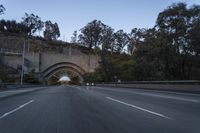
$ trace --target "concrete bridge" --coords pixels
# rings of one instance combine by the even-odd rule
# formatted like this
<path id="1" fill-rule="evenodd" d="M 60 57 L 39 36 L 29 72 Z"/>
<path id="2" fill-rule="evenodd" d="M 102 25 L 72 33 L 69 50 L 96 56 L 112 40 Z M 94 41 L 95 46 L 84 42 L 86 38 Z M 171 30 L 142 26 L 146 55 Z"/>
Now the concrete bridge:
<path id="1" fill-rule="evenodd" d="M 25 51 L 24 55 L 21 49 L 21 53 L 17 51 L 16 53 L 14 49 L 9 49 L 1 48 L 1 44 L 0 47 L 1 61 L 6 65 L 11 67 L 15 69 L 20 69 L 21 71 L 21 67 L 23 63 L 23 54 L 24 56 L 24 74 L 28 74 L 32 72 L 36 74 L 39 81 L 47 84 L 51 84 L 57 82 L 60 78 L 64 76 L 68 76 L 71 79 L 76 80 L 76 82 L 78 82 L 82 84 L 84 81 L 83 75 L 86 73 L 90 73 L 95 71 L 95 69 L 100 65 L 98 64 L 100 57 L 94 54 L 87 54 L 81 51 L 81 48 L 71 46 L 69 44 L 65 46 L 48 46 L 52 48 L 51 49 L 40 52 L 41 51 L 37 51 L 29 50 L 31 46 L 25 45 Z"/>

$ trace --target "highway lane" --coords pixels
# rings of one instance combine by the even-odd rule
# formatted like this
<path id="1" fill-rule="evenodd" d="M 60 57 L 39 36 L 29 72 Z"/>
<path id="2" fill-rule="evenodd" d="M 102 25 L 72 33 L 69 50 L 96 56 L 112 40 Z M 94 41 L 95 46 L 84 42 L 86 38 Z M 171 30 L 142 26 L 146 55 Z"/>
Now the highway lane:
<path id="1" fill-rule="evenodd" d="M 175 122 L 179 124 L 179 129 L 183 128 L 185 133 L 188 129 L 188 132 L 199 132 L 200 128 L 199 129 L 200 111 L 200 95 L 198 94 L 181 93 L 173 92 L 161 91 L 141 90 L 136 89 L 114 88 L 91 87 L 90 87 L 93 91 L 98 91 L 96 92 L 102 93 L 108 97 L 112 97 L 113 98 L 124 102 L 132 105 L 142 107 L 156 112 L 156 111 L 170 118 Z"/>
<path id="2" fill-rule="evenodd" d="M 0 99 L 0 133 L 156 133 L 200 133 L 200 95 L 186 94 L 165 92 L 128 89 L 119 88 L 117 89 L 113 88 L 91 87 L 65 86 L 60 86 L 56 87 L 52 87 L 34 92 L 29 93 L 6 98 L 4 99 Z"/>

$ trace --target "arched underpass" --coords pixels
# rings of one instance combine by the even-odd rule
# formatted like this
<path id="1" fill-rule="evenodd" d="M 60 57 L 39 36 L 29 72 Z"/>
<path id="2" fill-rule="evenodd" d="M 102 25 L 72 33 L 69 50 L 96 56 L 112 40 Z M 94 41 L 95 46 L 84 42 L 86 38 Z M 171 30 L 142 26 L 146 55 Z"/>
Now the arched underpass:
<path id="1" fill-rule="evenodd" d="M 53 85 L 65 83 L 70 84 L 83 84 L 84 80 L 83 78 L 83 74 L 85 73 L 83 69 L 82 69 L 78 66 L 74 64 L 70 63 L 66 63 L 67 62 L 63 63 L 59 63 L 52 66 L 45 70 L 43 74 L 43 78 L 46 84 L 49 85 Z M 60 82 L 60 79 L 64 77 L 69 77 L 70 81 L 66 82 Z"/>

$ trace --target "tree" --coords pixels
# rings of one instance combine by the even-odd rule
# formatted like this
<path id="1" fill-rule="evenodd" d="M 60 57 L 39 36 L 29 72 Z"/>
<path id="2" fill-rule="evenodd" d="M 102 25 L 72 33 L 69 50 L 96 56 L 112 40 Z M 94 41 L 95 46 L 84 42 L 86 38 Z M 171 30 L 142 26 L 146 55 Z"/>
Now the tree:
<path id="1" fill-rule="evenodd" d="M 90 51 L 93 48 L 99 48 L 99 47 L 101 44 L 101 38 L 104 24 L 100 21 L 95 20 L 89 23 L 83 28 L 81 30 L 81 34 L 79 36 L 79 42 L 84 46 L 88 47 Z"/>
<path id="2" fill-rule="evenodd" d="M 78 36 L 77 31 L 74 31 L 73 36 L 71 38 L 71 43 L 77 43 Z"/>
<path id="3" fill-rule="evenodd" d="M 160 13 L 157 19 L 157 25 L 160 30 L 166 34 L 167 34 L 169 40 L 176 51 L 177 54 L 181 52 L 187 52 L 188 41 L 189 41 L 186 36 L 187 36 L 189 25 L 190 27 L 190 18 L 191 18 L 189 10 L 187 9 L 187 5 L 184 3 L 176 3 L 178 4 L 173 4 L 173 5 L 168 7 L 167 9 Z"/>
<path id="4" fill-rule="evenodd" d="M 113 52 L 114 36 L 114 29 L 106 25 L 103 25 L 102 32 L 101 40 L 102 44 L 102 51 L 106 51 L 111 50 L 109 51 Z"/>
<path id="5" fill-rule="evenodd" d="M 189 51 L 193 54 L 197 56 L 198 55 L 200 55 L 200 36 L 199 38 L 200 34 L 200 6 L 195 5 L 190 9 L 191 15 L 191 20 L 190 29 L 188 34 L 189 34 L 190 43 L 189 47 Z"/>
<path id="6" fill-rule="evenodd" d="M 0 15 L 4 14 L 5 10 L 6 10 L 3 5 L 0 5 Z"/>
<path id="7" fill-rule="evenodd" d="M 0 19 L 0 31 L 3 32 L 5 31 L 5 28 L 6 22 L 3 18 L 1 21 Z"/>
<path id="8" fill-rule="evenodd" d="M 54 23 L 54 24 L 50 21 L 46 21 L 45 24 L 44 38 L 48 40 L 56 40 L 59 36 L 60 38 L 60 31 L 57 23 Z"/>
<path id="9" fill-rule="evenodd" d="M 126 33 L 122 30 L 120 30 L 115 33 L 114 34 L 114 51 L 119 53 L 123 52 L 124 48 L 128 43 L 128 37 L 127 33 Z"/>
<path id="10" fill-rule="evenodd" d="M 165 10 L 159 14 L 157 21 L 157 26 L 159 30 L 159 34 L 167 39 L 167 44 L 169 45 L 165 46 L 167 52 L 163 52 L 167 54 L 165 54 L 165 59 L 163 59 L 163 61 L 165 65 L 165 71 L 166 75 L 172 75 L 173 79 L 188 79 L 191 77 L 192 69 L 197 70 L 194 68 L 191 69 L 191 67 L 196 65 L 190 60 L 195 58 L 194 55 L 198 55 L 199 47 L 199 35 L 200 37 L 199 28 L 200 10 L 199 6 L 194 5 L 192 8 L 187 8 L 187 5 L 184 3 L 178 3 L 171 6 L 170 6 Z"/>
<path id="11" fill-rule="evenodd" d="M 133 53 L 141 43 L 143 40 L 142 35 L 144 34 L 145 30 L 146 29 L 139 29 L 136 28 L 132 29 L 132 30 L 130 34 L 128 34 L 128 40 L 129 38 L 128 43 L 127 49 L 130 55 L 131 54 L 132 56 Z"/>
<path id="12" fill-rule="evenodd" d="M 22 23 L 23 24 L 26 26 L 28 31 L 27 30 L 28 34 L 28 35 L 32 35 L 38 31 L 39 32 L 43 29 L 44 25 L 44 21 L 43 23 L 41 19 L 39 16 L 33 14 L 29 14 L 25 13 L 25 16 L 21 19 L 23 20 Z"/>
<path id="13" fill-rule="evenodd" d="M 27 34 L 27 27 L 21 23 L 18 23 L 14 20 L 6 20 L 2 19 L 1 21 L 0 19 L 0 31 L 3 32 L 9 32 L 14 33 Z"/>

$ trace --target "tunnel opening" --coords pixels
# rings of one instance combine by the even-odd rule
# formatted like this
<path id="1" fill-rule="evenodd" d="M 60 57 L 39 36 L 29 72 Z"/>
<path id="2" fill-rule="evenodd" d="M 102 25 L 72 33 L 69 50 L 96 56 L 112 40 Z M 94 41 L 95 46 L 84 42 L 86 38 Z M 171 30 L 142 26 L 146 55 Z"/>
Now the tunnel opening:
<path id="1" fill-rule="evenodd" d="M 61 78 L 66 76 L 71 80 L 66 84 L 70 84 L 83 85 L 84 84 L 84 80 L 83 76 L 85 73 L 85 72 L 82 68 L 75 64 L 67 62 L 62 62 L 55 64 L 49 67 L 43 71 L 43 82 L 45 82 L 45 84 L 49 85 L 53 85 L 62 84 L 63 82 L 59 82 Z M 65 83 L 67 82 L 64 82 Z"/>
<path id="2" fill-rule="evenodd" d="M 58 70 L 49 75 L 47 79 L 47 85 L 59 85 L 64 84 L 75 85 L 79 85 L 83 84 L 83 80 L 82 76 L 78 73 L 69 69 L 60 69 L 62 70 Z"/>

